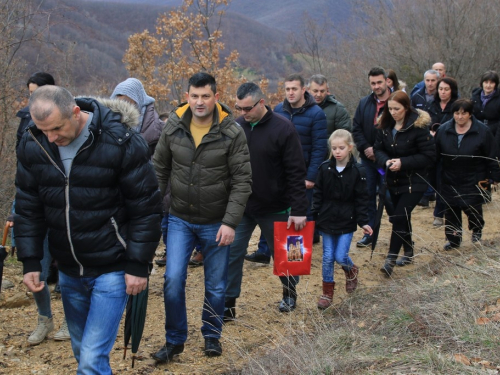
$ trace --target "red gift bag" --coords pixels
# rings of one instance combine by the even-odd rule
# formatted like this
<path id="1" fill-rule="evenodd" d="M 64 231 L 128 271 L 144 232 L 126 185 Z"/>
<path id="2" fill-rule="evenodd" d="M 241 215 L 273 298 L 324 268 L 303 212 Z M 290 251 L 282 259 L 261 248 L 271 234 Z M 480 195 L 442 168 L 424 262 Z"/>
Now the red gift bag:
<path id="1" fill-rule="evenodd" d="M 314 230 L 314 222 L 307 222 L 305 227 L 301 231 L 296 231 L 293 223 L 287 230 L 287 222 L 274 222 L 274 266 L 273 271 L 274 275 L 283 276 L 291 276 L 310 275 L 312 254 Z"/>

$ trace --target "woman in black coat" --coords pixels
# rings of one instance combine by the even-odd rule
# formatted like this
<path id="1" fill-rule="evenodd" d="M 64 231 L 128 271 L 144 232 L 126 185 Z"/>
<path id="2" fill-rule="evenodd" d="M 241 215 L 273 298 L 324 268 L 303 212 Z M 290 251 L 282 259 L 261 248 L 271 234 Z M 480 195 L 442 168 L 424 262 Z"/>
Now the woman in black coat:
<path id="1" fill-rule="evenodd" d="M 393 225 L 388 254 L 384 265 L 380 270 L 387 276 L 391 275 L 398 255 L 402 246 L 404 250 L 404 255 L 397 265 L 404 265 L 412 262 L 413 254 L 413 243 L 411 233 L 411 212 L 422 197 L 427 188 L 427 168 L 433 165 L 435 160 L 435 149 L 433 137 L 429 134 L 430 116 L 425 112 L 411 108 L 409 96 L 404 91 L 396 91 L 389 97 L 379 121 L 379 129 L 374 147 L 376 159 L 379 166 L 385 170 L 388 165 L 386 180 L 394 207 L 394 215 L 390 218 Z"/>
<path id="2" fill-rule="evenodd" d="M 435 93 L 433 102 L 427 108 L 432 120 L 432 125 L 437 123 L 442 124 L 452 119 L 453 115 L 451 109 L 451 107 L 458 98 L 458 86 L 456 80 L 450 77 L 443 77 L 438 81 L 436 93 Z"/>
<path id="3" fill-rule="evenodd" d="M 471 100 L 473 103 L 473 113 L 474 117 L 488 126 L 490 130 L 497 139 L 497 144 L 500 144 L 500 134 L 498 134 L 498 127 L 500 123 L 500 90 L 498 90 L 499 80 L 499 75 L 494 71 L 489 70 L 483 74 L 480 81 L 480 87 L 473 90 Z"/>
<path id="4" fill-rule="evenodd" d="M 447 251 L 460 246 L 462 238 L 462 211 L 468 216 L 469 228 L 472 232 L 472 242 L 480 242 L 484 221 L 482 210 L 482 205 L 485 199 L 485 194 L 480 185 L 500 181 L 500 171 L 497 145 L 489 128 L 479 121 L 473 115 L 473 103 L 466 99 L 459 99 L 452 105 L 453 119 L 443 125 L 438 129 L 435 139 L 438 158 L 442 163 L 441 193 L 446 205 L 445 218 L 446 222 L 445 233 L 448 241 L 443 248 Z"/>

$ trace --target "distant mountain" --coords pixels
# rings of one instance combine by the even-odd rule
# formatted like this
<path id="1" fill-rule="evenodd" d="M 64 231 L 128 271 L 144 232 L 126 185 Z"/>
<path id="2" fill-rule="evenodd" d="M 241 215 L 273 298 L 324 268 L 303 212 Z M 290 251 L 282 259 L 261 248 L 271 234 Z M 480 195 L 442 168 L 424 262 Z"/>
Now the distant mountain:
<path id="1" fill-rule="evenodd" d="M 257 22 L 259 22 L 269 27 L 278 29 L 289 32 L 296 32 L 300 24 L 302 18 L 307 12 L 312 18 L 319 19 L 327 18 L 334 22 L 342 22 L 349 18 L 352 9 L 350 0 L 316 0 L 312 1 L 294 0 L 232 0 L 228 10 L 232 12 L 241 14 Z M 160 5 L 170 7 L 175 7 L 182 4 L 182 0 L 111 0 L 118 3 Z"/>

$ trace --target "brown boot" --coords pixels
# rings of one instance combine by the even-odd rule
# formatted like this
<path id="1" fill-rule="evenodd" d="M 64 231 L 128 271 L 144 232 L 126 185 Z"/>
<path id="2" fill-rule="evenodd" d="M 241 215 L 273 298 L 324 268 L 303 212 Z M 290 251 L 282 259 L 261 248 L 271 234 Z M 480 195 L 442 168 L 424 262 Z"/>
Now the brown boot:
<path id="1" fill-rule="evenodd" d="M 354 264 L 349 271 L 347 267 L 343 267 L 344 273 L 345 271 L 346 283 L 346 292 L 348 293 L 352 293 L 356 290 L 358 282 L 358 278 L 357 278 L 359 271 L 358 267 Z"/>
<path id="2" fill-rule="evenodd" d="M 323 294 L 319 299 L 317 305 L 319 309 L 326 309 L 331 306 L 333 298 L 335 282 L 324 282 L 323 280 Z"/>

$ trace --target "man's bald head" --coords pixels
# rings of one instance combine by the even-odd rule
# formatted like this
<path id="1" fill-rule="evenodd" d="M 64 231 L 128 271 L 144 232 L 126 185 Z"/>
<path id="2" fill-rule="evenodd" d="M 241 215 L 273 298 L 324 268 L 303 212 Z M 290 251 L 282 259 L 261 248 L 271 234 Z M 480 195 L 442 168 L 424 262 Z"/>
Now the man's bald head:
<path id="1" fill-rule="evenodd" d="M 436 62 L 432 67 L 432 69 L 438 72 L 439 72 L 440 77 L 445 77 L 446 75 L 446 68 L 444 63 L 440 62 Z"/>
<path id="2" fill-rule="evenodd" d="M 46 85 L 35 90 L 30 97 L 29 103 L 30 113 L 33 118 L 40 121 L 46 120 L 54 110 L 54 108 L 58 108 L 63 119 L 71 118 L 73 110 L 76 105 L 73 95 L 67 90 L 58 86 Z"/>

